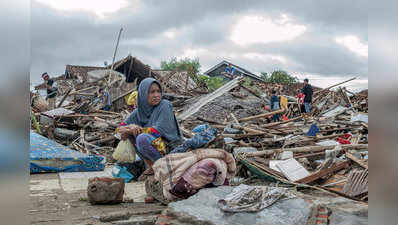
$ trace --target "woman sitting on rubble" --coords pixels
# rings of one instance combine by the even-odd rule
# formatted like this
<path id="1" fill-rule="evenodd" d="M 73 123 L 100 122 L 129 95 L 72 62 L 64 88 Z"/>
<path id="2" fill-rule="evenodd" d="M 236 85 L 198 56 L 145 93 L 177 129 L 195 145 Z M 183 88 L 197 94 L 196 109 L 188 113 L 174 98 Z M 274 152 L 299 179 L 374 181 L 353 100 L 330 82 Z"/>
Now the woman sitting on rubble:
<path id="1" fill-rule="evenodd" d="M 120 131 L 122 140 L 129 139 L 136 148 L 136 152 L 139 157 L 144 160 L 147 166 L 147 170 L 142 174 L 139 180 L 143 180 L 149 175 L 153 174 L 152 166 L 154 162 L 166 155 L 168 153 L 175 147 L 181 144 L 183 139 L 175 116 L 173 110 L 172 104 L 167 100 L 162 99 L 162 88 L 159 82 L 152 78 L 146 78 L 140 83 L 138 91 L 138 108 L 133 111 L 125 121 L 126 129 L 121 129 Z"/>

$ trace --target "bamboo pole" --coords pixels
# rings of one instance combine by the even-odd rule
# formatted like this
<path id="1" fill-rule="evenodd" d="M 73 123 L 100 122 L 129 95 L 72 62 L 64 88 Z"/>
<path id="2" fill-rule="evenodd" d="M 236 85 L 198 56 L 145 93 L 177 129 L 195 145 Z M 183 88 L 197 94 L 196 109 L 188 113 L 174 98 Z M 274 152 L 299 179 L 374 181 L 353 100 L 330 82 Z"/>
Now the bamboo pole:
<path id="1" fill-rule="evenodd" d="M 262 118 L 270 116 L 277 114 L 283 113 L 285 110 L 286 109 L 281 109 L 279 110 L 267 113 L 257 115 L 244 118 L 240 119 L 239 122 L 243 122 L 252 120 L 260 118 Z"/>
<path id="2" fill-rule="evenodd" d="M 113 57 L 112 61 L 111 70 L 112 71 L 113 71 L 115 59 L 119 43 L 121 34 L 123 30 L 122 26 L 119 32 L 117 41 Z M 111 72 L 109 75 L 108 83 L 107 81 L 107 86 L 109 87 L 111 80 Z"/>
<path id="3" fill-rule="evenodd" d="M 348 80 L 341 82 L 337 84 L 335 84 L 321 90 L 314 92 L 314 95 L 330 89 L 332 88 L 348 82 L 356 79 L 356 77 L 352 78 Z"/>
<path id="4" fill-rule="evenodd" d="M 264 128 L 276 126 L 287 123 L 295 121 L 300 119 L 304 116 L 299 116 L 295 118 L 294 118 L 284 121 L 276 122 L 263 125 L 260 127 Z"/>
<path id="5" fill-rule="evenodd" d="M 276 152 L 288 151 L 292 151 L 294 153 L 301 153 L 316 152 L 335 149 L 334 148 L 337 146 L 341 146 L 342 149 L 347 150 L 361 150 L 368 149 L 368 144 L 349 144 L 345 145 L 341 145 L 321 146 L 308 146 L 292 148 L 277 149 L 267 150 L 257 152 L 245 153 L 248 156 L 257 156 L 270 155 Z"/>

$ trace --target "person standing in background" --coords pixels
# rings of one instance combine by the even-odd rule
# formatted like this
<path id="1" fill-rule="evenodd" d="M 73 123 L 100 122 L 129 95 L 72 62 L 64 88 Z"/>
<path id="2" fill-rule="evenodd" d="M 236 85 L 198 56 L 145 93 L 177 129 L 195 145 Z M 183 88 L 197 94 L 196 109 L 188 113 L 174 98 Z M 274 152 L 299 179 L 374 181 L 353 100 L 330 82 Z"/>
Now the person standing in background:
<path id="1" fill-rule="evenodd" d="M 107 91 L 102 87 L 99 90 L 99 92 L 102 98 L 103 102 L 104 106 L 105 105 L 103 109 L 106 111 L 110 111 L 111 107 L 112 106 L 110 93 Z"/>
<path id="2" fill-rule="evenodd" d="M 50 110 L 55 109 L 56 105 L 56 101 L 57 91 L 56 84 L 54 80 L 50 78 L 50 77 L 47 72 L 46 72 L 42 74 L 42 77 L 46 85 L 47 94 L 46 97 L 47 102 Z"/>
<path id="3" fill-rule="evenodd" d="M 310 105 L 312 101 L 313 90 L 311 84 L 310 86 L 309 81 L 306 77 L 306 79 L 304 79 L 304 86 L 302 90 L 302 92 L 304 95 L 304 102 L 305 110 L 307 114 L 310 112 Z"/>
<path id="4" fill-rule="evenodd" d="M 273 90 L 271 91 L 272 95 L 270 101 L 270 105 L 271 111 L 276 111 L 280 109 L 280 100 L 276 94 L 276 90 Z M 279 120 L 279 115 L 275 114 L 271 117 L 273 118 L 273 122 L 278 122 Z"/>

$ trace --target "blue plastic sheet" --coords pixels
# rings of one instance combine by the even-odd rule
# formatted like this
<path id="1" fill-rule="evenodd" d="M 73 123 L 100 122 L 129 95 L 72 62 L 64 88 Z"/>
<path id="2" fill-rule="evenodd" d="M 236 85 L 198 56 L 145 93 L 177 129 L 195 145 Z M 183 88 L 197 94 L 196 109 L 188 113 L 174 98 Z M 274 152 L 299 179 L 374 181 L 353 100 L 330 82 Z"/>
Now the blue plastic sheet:
<path id="1" fill-rule="evenodd" d="M 73 172 L 96 171 L 103 171 L 105 166 L 103 161 L 104 157 L 96 155 L 87 155 L 71 149 L 47 138 L 31 131 L 30 134 L 30 173 L 53 172 Z"/>

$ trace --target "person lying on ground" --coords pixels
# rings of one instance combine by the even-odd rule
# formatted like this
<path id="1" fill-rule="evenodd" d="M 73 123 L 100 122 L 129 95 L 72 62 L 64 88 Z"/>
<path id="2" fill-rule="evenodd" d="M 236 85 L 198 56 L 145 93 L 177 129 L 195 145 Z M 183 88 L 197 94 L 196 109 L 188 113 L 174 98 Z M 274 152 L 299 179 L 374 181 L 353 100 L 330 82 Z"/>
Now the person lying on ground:
<path id="1" fill-rule="evenodd" d="M 153 170 L 152 167 L 153 163 L 164 156 L 173 149 L 182 143 L 183 139 L 180 129 L 173 111 L 173 106 L 168 100 L 162 99 L 162 88 L 159 82 L 152 78 L 145 78 L 140 84 L 138 90 L 138 108 L 133 111 L 125 121 L 126 126 L 124 129 L 120 129 L 121 137 L 124 140 L 129 139 L 136 148 L 136 152 L 140 158 L 144 160 L 147 166 L 147 169 L 139 179 L 140 180 L 145 179 L 147 175 L 153 174 Z"/>

